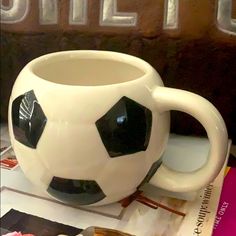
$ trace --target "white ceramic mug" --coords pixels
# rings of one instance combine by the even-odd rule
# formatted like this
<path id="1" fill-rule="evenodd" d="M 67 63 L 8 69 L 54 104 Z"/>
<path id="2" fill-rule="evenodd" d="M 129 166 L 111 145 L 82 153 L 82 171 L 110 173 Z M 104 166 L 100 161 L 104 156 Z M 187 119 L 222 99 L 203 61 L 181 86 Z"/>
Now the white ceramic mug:
<path id="1" fill-rule="evenodd" d="M 12 144 L 20 165 L 26 176 L 35 184 L 57 199 L 79 205 L 101 205 L 121 200 L 135 192 L 148 174 L 151 184 L 170 191 L 179 192 L 186 192 L 200 189 L 213 181 L 221 169 L 225 160 L 227 148 L 227 131 L 222 117 L 213 105 L 205 99 L 195 94 L 182 90 L 164 87 L 160 77 L 153 67 L 141 59 L 128 55 L 114 52 L 102 51 L 65 51 L 45 55 L 35 59 L 25 66 L 19 75 L 13 87 L 9 107 L 9 127 Z M 159 162 L 167 143 L 170 123 L 169 110 L 176 110 L 186 112 L 198 120 L 206 130 L 210 143 L 210 149 L 208 159 L 205 165 L 196 171 L 189 173 L 174 171 Z"/>

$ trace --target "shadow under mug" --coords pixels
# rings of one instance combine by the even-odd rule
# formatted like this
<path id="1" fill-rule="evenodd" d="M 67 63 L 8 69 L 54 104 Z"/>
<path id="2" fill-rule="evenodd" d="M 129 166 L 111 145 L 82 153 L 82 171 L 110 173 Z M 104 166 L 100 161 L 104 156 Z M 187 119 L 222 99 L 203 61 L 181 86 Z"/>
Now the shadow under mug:
<path id="1" fill-rule="evenodd" d="M 24 173 L 34 184 L 54 197 L 63 201 L 79 205 L 100 205 L 118 201 L 134 193 L 147 176 L 151 184 L 169 191 L 180 192 L 185 192 L 197 190 L 207 185 L 217 176 L 225 161 L 227 149 L 227 132 L 224 121 L 218 111 L 209 101 L 195 94 L 182 90 L 164 87 L 162 80 L 153 67 L 146 62 L 136 57 L 116 52 L 79 50 L 59 52 L 48 54 L 35 59 L 26 65 L 20 73 L 12 89 L 9 106 L 9 126 L 11 141 L 17 158 Z M 210 150 L 206 164 L 194 172 L 178 172 L 167 167 L 160 161 L 168 140 L 170 121 L 169 110 L 176 110 L 188 113 L 198 120 L 206 130 L 210 144 Z"/>

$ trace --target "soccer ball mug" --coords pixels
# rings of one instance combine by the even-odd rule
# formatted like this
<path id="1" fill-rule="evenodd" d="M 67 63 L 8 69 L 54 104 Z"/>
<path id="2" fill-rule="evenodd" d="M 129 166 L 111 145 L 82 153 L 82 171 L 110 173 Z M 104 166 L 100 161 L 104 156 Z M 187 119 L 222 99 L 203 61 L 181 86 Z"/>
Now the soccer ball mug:
<path id="1" fill-rule="evenodd" d="M 16 80 L 12 90 L 9 106 L 9 127 L 11 140 L 16 156 L 25 175 L 38 187 L 57 199 L 71 204 L 82 205 L 102 205 L 118 201 L 134 193 L 147 176 L 150 183 L 163 189 L 175 192 L 186 192 L 200 189 L 212 181 L 217 176 L 225 161 L 227 149 L 227 132 L 224 121 L 215 107 L 205 99 L 195 94 L 182 90 L 164 87 L 162 80 L 153 67 L 146 62 L 133 56 L 115 52 L 78 50 L 52 53 L 40 57 L 33 60 L 24 67 Z M 176 110 L 188 113 L 198 120 L 206 130 L 210 144 L 210 149 L 207 161 L 201 168 L 192 172 L 180 172 L 171 169 L 159 162 L 166 146 L 169 133 L 170 121 L 169 110 Z"/>

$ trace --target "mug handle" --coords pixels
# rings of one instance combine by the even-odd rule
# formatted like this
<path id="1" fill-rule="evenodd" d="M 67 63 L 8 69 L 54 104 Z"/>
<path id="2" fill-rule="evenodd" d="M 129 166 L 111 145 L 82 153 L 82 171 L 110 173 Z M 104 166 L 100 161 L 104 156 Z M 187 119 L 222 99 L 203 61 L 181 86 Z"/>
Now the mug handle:
<path id="1" fill-rule="evenodd" d="M 192 172 L 181 172 L 173 170 L 162 164 L 148 183 L 169 191 L 180 192 L 186 192 L 199 190 L 214 180 L 219 173 L 224 164 L 227 152 L 228 134 L 223 118 L 218 111 L 209 101 L 202 97 L 193 93 L 183 90 L 164 87 L 156 87 L 152 92 L 152 96 L 156 103 L 157 110 L 161 113 L 171 110 L 178 110 L 189 114 L 199 121 L 205 129 L 210 143 L 210 148 L 207 161 L 201 168 Z"/>

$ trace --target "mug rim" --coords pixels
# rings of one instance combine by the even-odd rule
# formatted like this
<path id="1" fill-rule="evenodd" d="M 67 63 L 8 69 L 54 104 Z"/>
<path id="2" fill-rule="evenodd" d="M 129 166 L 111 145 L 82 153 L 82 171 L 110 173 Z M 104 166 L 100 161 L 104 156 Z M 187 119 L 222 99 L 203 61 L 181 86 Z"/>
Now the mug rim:
<path id="1" fill-rule="evenodd" d="M 34 75 L 34 77 L 44 82 L 49 83 L 60 86 L 79 87 L 102 87 L 115 86 L 123 84 L 129 84 L 139 82 L 150 76 L 155 70 L 149 63 L 142 59 L 138 57 L 131 55 L 119 52 L 102 50 L 68 50 L 66 51 L 61 51 L 49 53 L 45 54 L 34 59 L 27 64 L 25 69 L 29 72 Z M 70 84 L 59 83 L 52 81 L 46 79 L 41 76 L 37 75 L 34 70 L 39 64 L 53 59 L 62 56 L 66 56 L 71 59 L 79 58 L 90 59 L 95 59 L 108 60 L 126 64 L 135 67 L 139 70 L 143 72 L 143 75 L 133 79 L 116 83 L 110 83 L 99 85 L 96 84 L 92 85 Z"/>

